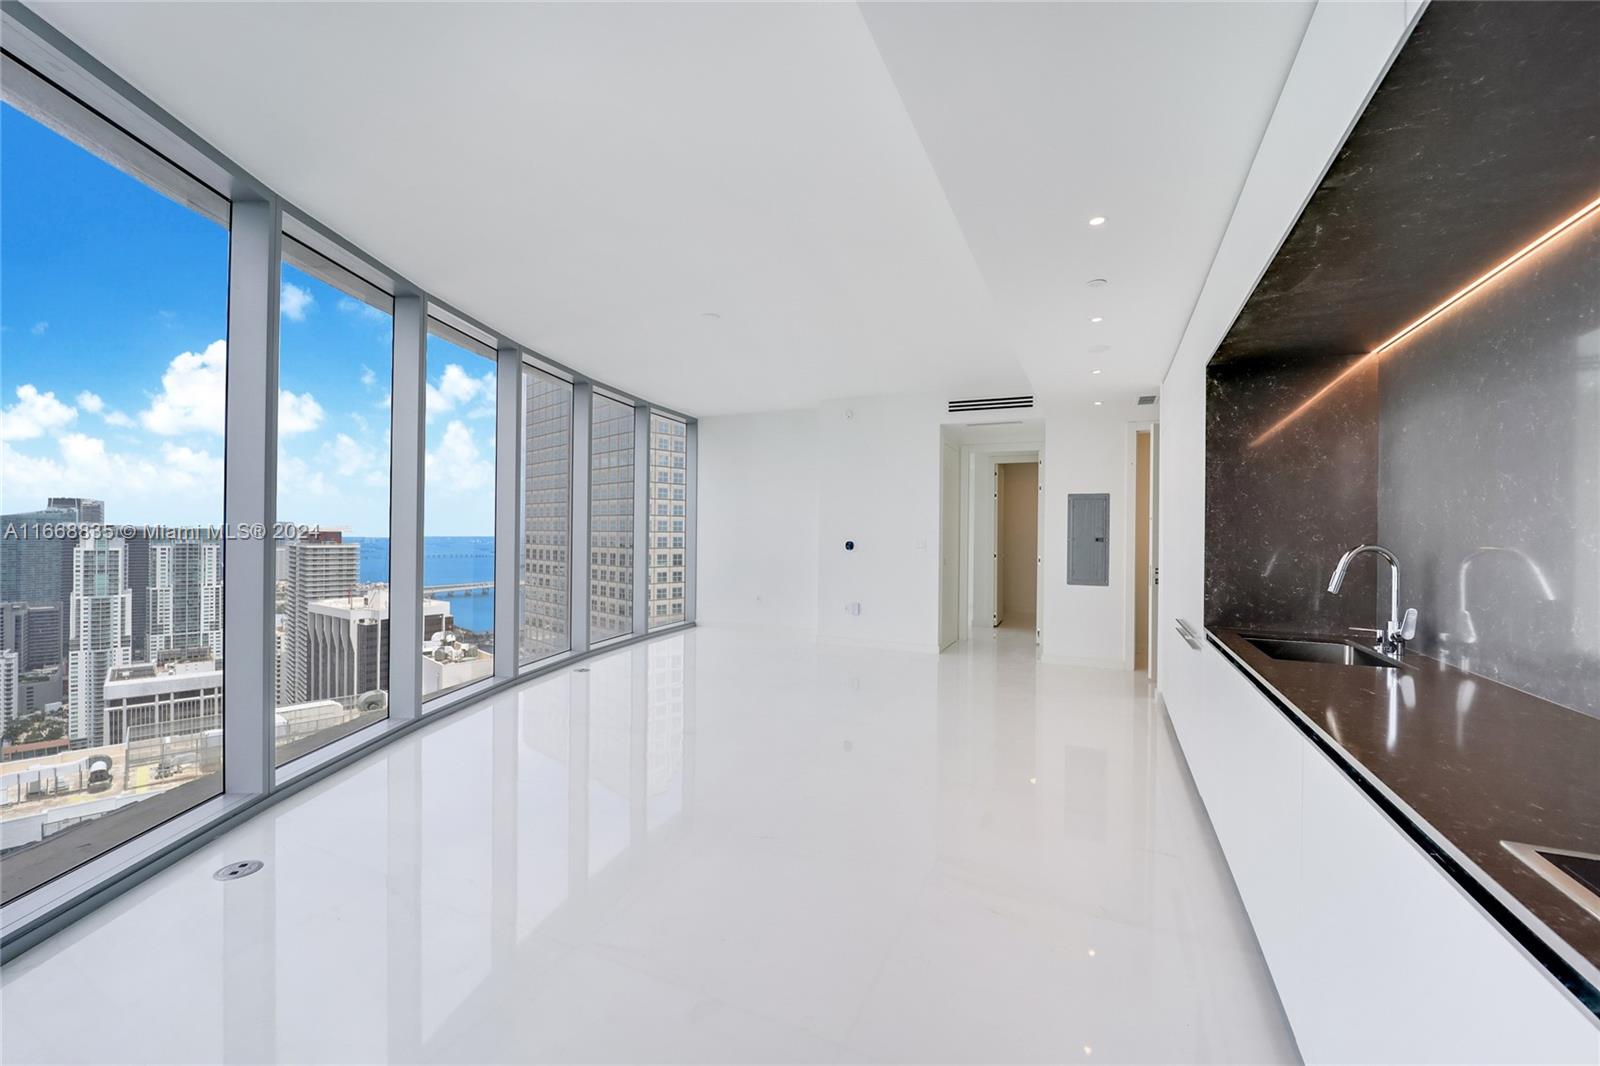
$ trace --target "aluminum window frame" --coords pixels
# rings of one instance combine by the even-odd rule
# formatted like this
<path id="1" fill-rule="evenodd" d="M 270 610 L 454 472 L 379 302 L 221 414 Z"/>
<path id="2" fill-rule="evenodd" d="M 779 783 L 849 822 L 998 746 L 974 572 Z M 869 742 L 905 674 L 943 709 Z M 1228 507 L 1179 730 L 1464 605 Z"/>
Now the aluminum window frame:
<path id="1" fill-rule="evenodd" d="M 228 558 L 229 584 L 224 606 L 225 661 L 230 661 L 225 712 L 223 791 L 0 906 L 0 963 L 7 962 L 255 814 L 423 726 L 534 677 L 565 669 L 593 655 L 670 635 L 695 625 L 697 418 L 588 376 L 491 327 L 357 247 L 226 156 L 22 3 L 9 0 L 0 9 L 7 97 L 16 85 L 16 106 L 138 180 L 229 227 L 229 370 L 226 381 L 225 521 L 271 520 L 276 508 L 278 282 L 286 249 L 297 267 L 304 250 L 370 288 L 351 295 L 384 303 L 394 317 L 391 435 L 390 552 L 390 717 L 274 768 L 273 561 L 267 542 Z M 568 590 L 570 651 L 522 665 L 517 654 L 496 657 L 496 673 L 423 701 L 420 689 L 426 349 L 430 321 L 497 362 L 495 556 L 497 652 L 501 636 L 503 574 L 515 575 L 520 536 L 501 536 L 506 512 L 516 513 L 517 492 L 503 499 L 519 468 L 520 444 L 504 449 L 506 427 L 520 429 L 520 373 L 501 373 L 511 358 L 573 383 L 570 544 L 583 546 L 584 566 L 571 565 Z M 684 622 L 618 636 L 592 648 L 588 639 L 590 477 L 594 391 L 641 411 L 646 421 L 651 410 L 682 421 L 688 429 Z M 635 486 L 648 486 L 649 453 L 635 434 Z M 642 610 L 640 573 L 635 525 L 634 619 Z"/>
<path id="2" fill-rule="evenodd" d="M 394 341 L 396 300 L 392 290 L 393 283 L 379 268 L 291 210 L 281 211 L 282 230 L 280 261 L 389 316 L 391 337 L 390 397 L 395 393 Z M 376 726 L 385 726 L 391 714 L 386 713 L 384 720 L 340 731 L 338 726 L 301 739 L 296 746 L 323 735 L 327 738 L 302 750 L 291 744 L 287 759 L 277 748 L 274 736 L 275 781 L 282 782 L 317 764 L 324 749 L 333 746 L 348 747 L 351 736 L 366 736 Z M 393 496 L 397 441 L 394 431 L 395 414 L 392 408 L 389 412 L 390 524 L 389 546 L 390 568 L 386 585 L 392 595 L 396 540 L 393 534 Z M 270 357 L 281 372 L 281 336 Z M 271 578 L 274 588 L 277 577 L 275 552 L 270 554 L 273 570 Z M 393 602 L 389 609 L 392 665 Z M 275 684 L 272 703 L 277 711 Z M 392 682 L 389 689 L 392 713 Z M 276 655 L 272 666 L 275 679 Z"/>
<path id="3" fill-rule="evenodd" d="M 517 382 L 516 408 L 518 420 L 516 446 L 517 453 L 516 482 L 517 512 L 515 530 L 518 546 L 514 619 L 516 626 L 516 669 L 518 673 L 527 673 L 547 664 L 556 663 L 574 654 L 573 592 L 575 560 L 574 532 L 577 497 L 573 468 L 578 447 L 577 430 L 578 383 L 569 375 L 548 365 L 533 353 L 519 350 L 515 377 Z M 565 383 L 572 391 L 572 401 L 566 428 L 568 453 L 566 534 L 567 538 L 566 613 L 568 649 L 529 660 L 523 660 L 521 644 L 522 602 L 521 585 L 521 551 L 526 533 L 524 525 L 526 514 L 525 483 L 522 464 L 525 458 L 524 426 L 522 422 L 524 375 L 528 370 Z"/>

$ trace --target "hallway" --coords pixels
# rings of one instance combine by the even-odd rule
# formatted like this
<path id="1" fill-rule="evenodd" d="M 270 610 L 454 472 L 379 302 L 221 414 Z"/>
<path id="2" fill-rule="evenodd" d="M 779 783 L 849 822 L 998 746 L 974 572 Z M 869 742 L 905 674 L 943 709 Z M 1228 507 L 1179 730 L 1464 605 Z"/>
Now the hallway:
<path id="1" fill-rule="evenodd" d="M 1161 712 L 1136 674 L 1036 665 L 1029 633 L 1002 629 L 941 656 L 835 647 L 792 636 L 705 627 L 624 649 L 463 711 L 252 819 L 6 967 L 0 1056 L 9 1061 L 534 1061 L 1280 1061 L 1296 1057 L 1265 967 Z M 265 860 L 262 873 L 221 885 L 211 871 L 243 857 Z"/>

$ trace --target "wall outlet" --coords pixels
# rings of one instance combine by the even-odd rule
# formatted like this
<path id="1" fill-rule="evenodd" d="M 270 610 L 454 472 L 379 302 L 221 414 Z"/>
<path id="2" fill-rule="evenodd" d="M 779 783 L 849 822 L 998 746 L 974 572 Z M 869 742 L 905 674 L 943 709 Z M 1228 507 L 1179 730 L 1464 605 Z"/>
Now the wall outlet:
<path id="1" fill-rule="evenodd" d="M 861 612 L 861 604 L 858 602 L 848 602 L 845 606 L 845 612 L 850 615 L 855 616 L 859 616 Z"/>

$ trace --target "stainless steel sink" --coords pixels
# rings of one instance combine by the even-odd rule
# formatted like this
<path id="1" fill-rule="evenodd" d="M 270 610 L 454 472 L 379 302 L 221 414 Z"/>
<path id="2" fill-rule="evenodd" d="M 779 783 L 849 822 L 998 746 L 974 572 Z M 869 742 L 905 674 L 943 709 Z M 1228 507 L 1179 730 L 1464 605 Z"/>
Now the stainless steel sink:
<path id="1" fill-rule="evenodd" d="M 1273 659 L 1375 668 L 1400 668 L 1403 664 L 1370 648 L 1346 641 L 1303 639 L 1279 637 L 1242 635 L 1244 640 Z"/>

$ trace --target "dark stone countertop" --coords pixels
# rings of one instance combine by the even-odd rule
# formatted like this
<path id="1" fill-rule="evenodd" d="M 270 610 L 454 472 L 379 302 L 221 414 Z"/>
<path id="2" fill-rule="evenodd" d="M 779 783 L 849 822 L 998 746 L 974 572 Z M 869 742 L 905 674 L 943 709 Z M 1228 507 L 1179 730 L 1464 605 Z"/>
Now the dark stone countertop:
<path id="1" fill-rule="evenodd" d="M 1548 943 L 1551 932 L 1566 945 L 1551 945 L 1571 962 L 1574 953 L 1590 965 L 1574 968 L 1592 983 L 1600 966 L 1600 921 L 1506 850 L 1502 840 L 1600 854 L 1600 720 L 1416 654 L 1404 655 L 1404 671 L 1276 660 L 1245 641 L 1239 633 L 1291 635 L 1279 627 L 1207 628 L 1235 662 L 1280 696 L 1367 779 L 1380 787 L 1424 833 L 1443 845 L 1495 896 L 1512 901 L 1536 920 L 1530 927 Z"/>

